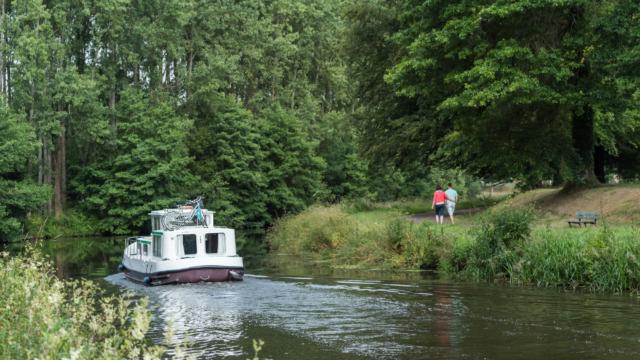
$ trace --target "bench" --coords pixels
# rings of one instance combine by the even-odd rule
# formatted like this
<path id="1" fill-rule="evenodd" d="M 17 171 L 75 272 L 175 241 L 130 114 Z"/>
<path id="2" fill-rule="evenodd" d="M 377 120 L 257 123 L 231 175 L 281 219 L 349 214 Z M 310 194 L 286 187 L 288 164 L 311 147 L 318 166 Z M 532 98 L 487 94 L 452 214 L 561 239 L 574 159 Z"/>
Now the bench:
<path id="1" fill-rule="evenodd" d="M 574 220 L 568 220 L 568 223 L 571 228 L 573 226 L 571 225 L 585 226 L 589 224 L 594 225 L 596 225 L 597 221 L 600 217 L 599 213 L 594 212 L 578 211 L 576 214 L 576 219 Z"/>

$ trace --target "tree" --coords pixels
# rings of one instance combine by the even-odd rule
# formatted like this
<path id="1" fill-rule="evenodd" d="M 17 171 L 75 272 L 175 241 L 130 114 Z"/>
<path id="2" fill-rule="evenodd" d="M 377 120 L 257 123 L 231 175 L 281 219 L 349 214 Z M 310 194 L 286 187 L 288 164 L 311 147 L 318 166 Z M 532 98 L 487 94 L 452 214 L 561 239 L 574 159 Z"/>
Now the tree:
<path id="1" fill-rule="evenodd" d="M 264 160 L 264 151 L 260 143 L 260 128 L 255 126 L 256 120 L 251 112 L 245 109 L 237 102 L 223 94 L 201 91 L 193 94 L 187 107 L 192 110 L 188 115 L 194 119 L 194 128 L 189 137 L 188 145 L 193 161 L 191 165 L 192 173 L 199 177 L 199 181 L 194 191 L 205 194 L 207 206 L 213 206 L 222 222 L 237 227 L 244 226 L 248 223 L 257 223 L 259 228 L 264 226 L 270 218 L 265 206 L 267 185 L 267 179 L 261 171 L 261 167 Z"/>
<path id="2" fill-rule="evenodd" d="M 160 94 L 147 95 L 138 90 L 131 88 L 121 92 L 121 98 L 116 108 L 117 131 L 119 135 L 110 161 L 106 159 L 87 168 L 82 174 L 77 190 L 83 198 L 82 207 L 101 218 L 105 231 L 116 234 L 124 234 L 143 227 L 147 221 L 149 211 L 182 202 L 193 187 L 194 177 L 187 169 L 190 161 L 186 144 L 187 131 L 193 126 L 191 121 L 176 114 L 175 107 Z"/>
<path id="3" fill-rule="evenodd" d="M 266 202 L 267 209 L 272 216 L 279 217 L 291 212 L 297 212 L 302 210 L 308 205 L 321 198 L 324 192 L 324 187 L 322 181 L 322 173 L 326 165 L 321 157 L 316 155 L 315 150 L 317 143 L 309 137 L 304 121 L 294 114 L 283 109 L 278 106 L 274 106 L 261 114 L 261 142 L 265 153 L 264 162 L 262 166 L 267 181 Z"/>
<path id="4" fill-rule="evenodd" d="M 386 20 L 386 25 L 372 34 L 365 31 L 367 23 L 361 20 L 351 32 L 361 38 L 377 36 L 378 48 L 392 49 L 395 53 L 372 58 L 386 67 L 385 81 L 395 92 L 391 107 L 387 106 L 364 125 L 375 145 L 369 147 L 372 152 L 384 155 L 400 164 L 409 159 L 417 159 L 410 153 L 429 154 L 421 159 L 424 165 L 443 164 L 463 167 L 477 175 L 491 179 L 517 178 L 526 186 L 533 186 L 541 180 L 551 178 L 570 183 L 591 183 L 595 182 L 594 155 L 597 145 L 612 137 L 600 132 L 603 110 L 595 107 L 594 95 L 606 89 L 595 82 L 590 29 L 594 7 L 587 1 L 522 1 L 466 2 L 435 1 L 429 2 L 403 1 L 386 14 L 398 14 Z M 388 5 L 379 5 L 363 14 L 355 12 L 357 20 Z M 382 94 L 388 91 L 378 78 L 374 82 Z M 368 74 L 361 72 L 360 81 L 366 83 Z M 625 123 L 624 118 L 616 117 L 616 124 Z M 374 103 L 371 108 L 380 108 L 380 103 Z"/>
<path id="5" fill-rule="evenodd" d="M 0 205 L 0 240 L 5 241 L 18 234 L 21 228 L 21 220 L 25 218 L 27 212 L 36 210 L 46 202 L 49 196 L 49 188 L 35 184 L 26 176 L 26 164 L 29 159 L 33 159 L 39 147 L 34 130 L 24 117 L 12 111 L 0 101 L 0 154 Z"/>

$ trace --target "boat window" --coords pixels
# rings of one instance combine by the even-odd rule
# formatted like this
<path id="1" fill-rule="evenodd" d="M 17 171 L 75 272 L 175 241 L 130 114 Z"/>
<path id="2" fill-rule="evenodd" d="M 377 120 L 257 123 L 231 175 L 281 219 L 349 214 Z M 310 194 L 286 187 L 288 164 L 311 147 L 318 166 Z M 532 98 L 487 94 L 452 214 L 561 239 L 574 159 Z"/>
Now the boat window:
<path id="1" fill-rule="evenodd" d="M 148 256 L 148 244 L 145 243 L 142 245 L 143 255 Z"/>
<path id="2" fill-rule="evenodd" d="M 158 216 L 152 216 L 152 230 L 161 230 L 160 221 L 160 217 Z"/>
<path id="3" fill-rule="evenodd" d="M 197 246 L 196 235 L 194 234 L 186 234 L 182 236 L 182 240 L 183 250 L 184 255 L 195 255 L 197 252 Z"/>
<path id="4" fill-rule="evenodd" d="M 158 257 L 162 257 L 162 236 L 158 235 L 153 235 L 153 256 Z"/>
<path id="5" fill-rule="evenodd" d="M 207 254 L 212 254 L 221 253 L 224 251 L 224 247 L 225 233 L 209 233 L 205 235 L 205 250 Z"/>

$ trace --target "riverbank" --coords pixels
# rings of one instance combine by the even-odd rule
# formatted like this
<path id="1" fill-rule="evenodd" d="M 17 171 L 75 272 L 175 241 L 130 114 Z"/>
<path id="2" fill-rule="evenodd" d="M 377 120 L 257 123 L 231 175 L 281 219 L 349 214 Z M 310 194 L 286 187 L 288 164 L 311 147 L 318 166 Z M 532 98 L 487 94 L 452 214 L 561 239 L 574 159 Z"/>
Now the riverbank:
<path id="1" fill-rule="evenodd" d="M 146 299 L 136 300 L 130 296 L 108 295 L 97 285 L 90 281 L 70 281 L 57 278 L 50 261 L 32 248 L 23 256 L 10 256 L 6 253 L 0 253 L 0 327 L 0 359 L 113 359 L 132 358 L 161 359 L 165 351 L 164 347 L 150 344 L 145 337 L 149 328 L 151 317 Z"/>
<path id="2" fill-rule="evenodd" d="M 406 207 L 397 203 L 393 206 L 380 206 L 364 210 L 354 209 L 348 205 L 316 206 L 298 215 L 282 219 L 273 228 L 268 237 L 271 248 L 277 252 L 313 256 L 330 262 L 336 267 L 415 270 L 420 269 L 436 270 L 442 275 L 465 279 L 507 282 L 512 284 L 571 288 L 586 288 L 593 291 L 636 292 L 640 291 L 640 229 L 631 221 L 638 213 L 633 199 L 640 194 L 637 186 L 625 187 L 605 187 L 566 194 L 557 189 L 530 192 L 519 195 L 483 211 L 458 216 L 456 225 L 437 226 L 429 217 L 418 218 L 404 211 Z M 603 217 L 598 226 L 578 229 L 569 229 L 566 222 L 574 208 L 566 204 L 572 200 L 580 210 L 599 210 L 588 207 L 598 203 Z M 619 191 L 625 192 L 626 198 L 616 197 Z M 589 200 L 574 200 L 576 196 Z M 609 203 L 623 203 L 614 207 Z"/>

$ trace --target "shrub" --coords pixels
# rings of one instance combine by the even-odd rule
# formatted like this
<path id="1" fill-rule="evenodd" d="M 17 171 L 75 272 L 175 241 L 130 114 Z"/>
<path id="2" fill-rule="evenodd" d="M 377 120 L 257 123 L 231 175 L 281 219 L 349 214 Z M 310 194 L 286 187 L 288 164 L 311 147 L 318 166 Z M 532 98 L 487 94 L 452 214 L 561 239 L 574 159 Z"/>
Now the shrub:
<path id="1" fill-rule="evenodd" d="M 165 349 L 160 346 L 150 346 L 145 339 L 151 318 L 146 299 L 136 301 L 130 296 L 107 295 L 95 284 L 89 281 L 62 281 L 55 277 L 53 267 L 39 252 L 30 250 L 26 256 L 10 258 L 5 252 L 0 255 L 0 355 L 4 359 L 65 359 L 121 359 L 128 358 L 160 359 Z"/>
<path id="2" fill-rule="evenodd" d="M 453 237 L 448 246 L 443 247 L 439 267 L 442 272 L 450 274 L 455 274 L 463 271 L 466 267 L 472 256 L 475 243 L 475 240 L 467 236 L 459 236 L 457 237 Z"/>
<path id="3" fill-rule="evenodd" d="M 491 279 L 497 276 L 506 276 L 518 257 L 516 251 L 523 241 L 529 237 L 534 216 L 533 210 L 529 208 L 502 208 L 492 210 L 480 216 L 479 225 L 475 232 L 476 241 L 470 254 L 467 270 L 476 278 Z"/>
<path id="4" fill-rule="evenodd" d="M 403 254 L 405 267 L 427 269 L 437 269 L 440 262 L 440 252 L 446 242 L 446 238 L 444 233 L 442 227 L 437 227 L 432 224 L 424 223 L 419 225 L 406 221 L 409 225 L 410 231 L 406 232 L 403 241 Z"/>
<path id="5" fill-rule="evenodd" d="M 298 215 L 285 217 L 277 220 L 272 229 L 268 232 L 267 239 L 272 249 L 297 254 L 308 252 L 318 252 L 323 250 L 335 248 L 352 236 L 352 232 L 357 231 L 357 226 L 339 206 L 334 205 L 329 207 L 315 206 L 309 208 Z"/>
<path id="6" fill-rule="evenodd" d="M 97 219 L 87 216 L 81 212 L 73 210 L 68 210 L 59 219 L 51 216 L 33 215 L 28 219 L 26 225 L 28 234 L 34 238 L 48 238 L 67 237 L 97 235 L 101 233 L 100 223 Z"/>

